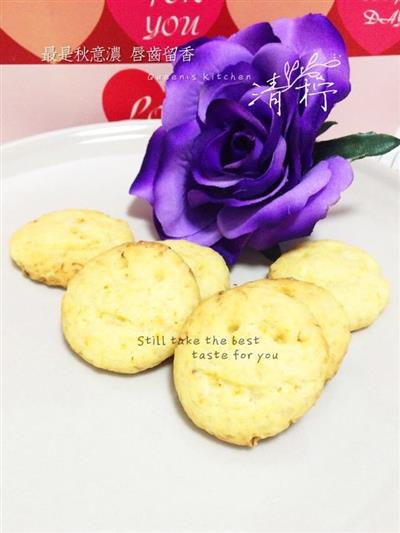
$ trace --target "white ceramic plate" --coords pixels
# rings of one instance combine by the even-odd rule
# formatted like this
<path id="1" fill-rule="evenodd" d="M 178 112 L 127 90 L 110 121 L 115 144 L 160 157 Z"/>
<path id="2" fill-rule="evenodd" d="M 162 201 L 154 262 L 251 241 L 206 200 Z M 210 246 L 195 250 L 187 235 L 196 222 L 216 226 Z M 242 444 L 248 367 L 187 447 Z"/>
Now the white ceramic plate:
<path id="1" fill-rule="evenodd" d="M 372 327 L 354 334 L 348 354 L 336 378 L 325 389 L 318 403 L 302 420 L 277 437 L 260 443 L 255 449 L 243 449 L 222 443 L 193 427 L 179 407 L 172 387 L 170 362 L 137 376 L 121 376 L 94 370 L 71 353 L 63 339 L 60 327 L 60 302 L 64 291 L 33 283 L 11 264 L 6 247 L 10 236 L 23 223 L 51 210 L 72 207 L 94 208 L 128 220 L 139 239 L 155 238 L 148 206 L 128 196 L 128 188 L 139 167 L 150 134 L 158 123 L 140 121 L 90 126 L 46 134 L 4 146 L 4 182 L 3 296 L 5 303 L 2 370 L 3 380 L 4 441 L 3 474 L 5 531 L 345 531 L 396 531 L 398 445 L 397 416 L 398 369 L 397 264 L 398 193 L 396 176 L 388 169 L 368 161 L 355 165 L 355 182 L 326 220 L 319 223 L 313 238 L 336 238 L 363 247 L 379 260 L 392 286 L 392 302 Z M 232 277 L 235 284 L 266 275 L 266 262 L 259 254 L 249 254 L 233 270 Z"/>

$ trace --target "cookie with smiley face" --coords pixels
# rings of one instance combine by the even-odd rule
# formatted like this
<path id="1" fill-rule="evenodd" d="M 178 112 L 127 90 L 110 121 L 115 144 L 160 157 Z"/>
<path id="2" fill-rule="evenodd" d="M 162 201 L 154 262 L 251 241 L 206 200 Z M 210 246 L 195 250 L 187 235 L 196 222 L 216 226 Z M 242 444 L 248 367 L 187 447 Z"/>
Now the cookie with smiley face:
<path id="1" fill-rule="evenodd" d="M 276 435 L 303 416 L 315 404 L 325 383 L 329 353 L 327 345 L 321 329 L 308 308 L 299 301 L 286 295 L 276 288 L 273 283 L 265 282 L 261 284 L 249 284 L 234 288 L 203 301 L 190 316 L 180 336 L 199 340 L 197 346 L 177 345 L 174 359 L 174 381 L 178 397 L 186 413 L 196 426 L 224 441 L 243 446 L 254 446 L 259 440 Z M 212 345 L 207 341 L 211 338 L 219 340 L 220 346 Z"/>

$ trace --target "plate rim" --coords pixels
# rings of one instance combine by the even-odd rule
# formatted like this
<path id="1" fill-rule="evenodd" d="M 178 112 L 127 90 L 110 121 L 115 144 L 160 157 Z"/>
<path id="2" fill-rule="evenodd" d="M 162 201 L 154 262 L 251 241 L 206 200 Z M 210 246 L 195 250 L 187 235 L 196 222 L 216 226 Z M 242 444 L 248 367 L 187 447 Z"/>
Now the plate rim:
<path id="1" fill-rule="evenodd" d="M 88 133 L 93 130 L 105 129 L 109 132 L 114 130 L 120 132 L 125 131 L 126 133 L 139 131 L 147 126 L 151 126 L 150 130 L 162 123 L 160 119 L 127 119 L 123 120 L 106 122 L 97 122 L 79 125 L 66 128 L 55 129 L 40 133 L 23 137 L 18 139 L 6 142 L 0 144 L 0 152 L 6 152 L 15 149 L 22 145 L 29 143 L 34 143 L 56 137 L 62 137 L 63 135 L 70 136 L 83 133 Z"/>
<path id="2" fill-rule="evenodd" d="M 72 139 L 78 137 L 82 137 L 82 140 L 93 139 L 92 133 L 96 131 L 96 137 L 100 138 L 109 135 L 116 135 L 120 134 L 131 135 L 150 135 L 157 127 L 161 126 L 161 119 L 128 119 L 126 120 L 103 122 L 99 122 L 52 130 L 28 136 L 8 142 L 0 144 L 0 154 L 2 161 L 0 171 L 2 183 L 8 177 L 13 177 L 13 174 L 9 175 L 5 167 L 7 158 L 11 158 L 20 155 L 18 151 L 22 148 L 30 149 L 41 143 L 51 141 L 56 141 L 63 137 Z M 366 158 L 351 162 L 354 170 L 358 167 L 363 170 L 369 173 L 376 172 L 384 173 L 386 178 L 394 181 L 393 185 L 398 189 L 400 188 L 400 181 L 398 178 L 398 171 L 383 164 L 378 159 L 371 157 Z"/>

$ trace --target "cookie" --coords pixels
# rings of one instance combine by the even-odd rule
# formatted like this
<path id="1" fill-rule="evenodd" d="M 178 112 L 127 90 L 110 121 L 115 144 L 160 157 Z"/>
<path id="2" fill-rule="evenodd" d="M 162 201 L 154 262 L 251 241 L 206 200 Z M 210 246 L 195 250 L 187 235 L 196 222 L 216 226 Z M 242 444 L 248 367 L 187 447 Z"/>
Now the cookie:
<path id="1" fill-rule="evenodd" d="M 203 301 L 190 316 L 181 333 L 181 343 L 176 348 L 174 360 L 174 381 L 177 393 L 184 410 L 194 424 L 221 440 L 238 445 L 253 446 L 260 440 L 278 434 L 305 414 L 318 399 L 325 381 L 328 356 L 328 348 L 320 327 L 306 306 L 274 288 L 273 284 L 264 283 L 257 287 L 245 285 L 231 289 Z"/>
<path id="2" fill-rule="evenodd" d="M 362 249 L 334 240 L 321 240 L 319 241 L 307 241 L 296 248 L 282 255 L 276 262 L 271 265 L 268 277 L 272 279 L 283 278 L 292 278 L 313 283 L 329 291 L 342 305 L 349 319 L 349 325 L 351 332 L 372 324 L 387 304 L 389 293 L 388 284 L 382 275 L 378 263 Z"/>
<path id="3" fill-rule="evenodd" d="M 111 248 L 120 244 L 133 241 L 133 235 L 127 223 L 121 220 L 115 219 L 103 213 L 91 210 L 68 209 L 48 213 L 33 221 L 28 223 L 15 232 L 10 243 L 10 253 L 13 260 L 31 279 L 50 285 L 66 287 L 69 281 L 90 259 Z"/>
<path id="4" fill-rule="evenodd" d="M 188 266 L 176 253 L 166 246 L 153 242 L 126 243 L 107 251 L 87 263 L 69 283 L 62 304 L 62 324 L 65 337 L 74 352 L 95 367 L 121 373 L 133 374 L 155 366 L 173 354 L 175 341 L 186 319 L 200 301 L 199 290 L 194 277 Z"/>
<path id="5" fill-rule="evenodd" d="M 263 280 L 252 282 L 250 286 L 258 287 L 260 284 L 267 283 L 273 284 L 276 289 L 290 297 L 295 298 L 307 306 L 320 326 L 328 345 L 329 354 L 326 379 L 330 379 L 336 374 L 341 362 L 347 351 L 351 336 L 349 328 L 349 322 L 346 314 L 341 304 L 335 299 L 331 293 L 321 287 L 310 283 L 297 280 L 283 278 L 275 280 Z"/>
<path id="6" fill-rule="evenodd" d="M 201 298 L 205 299 L 221 291 L 228 289 L 230 285 L 230 276 L 228 268 L 222 256 L 209 247 L 202 246 L 185 240 L 165 240 L 161 242 L 168 246 L 182 257 L 182 258 L 188 265 L 192 271 L 197 281 L 200 291 Z"/>

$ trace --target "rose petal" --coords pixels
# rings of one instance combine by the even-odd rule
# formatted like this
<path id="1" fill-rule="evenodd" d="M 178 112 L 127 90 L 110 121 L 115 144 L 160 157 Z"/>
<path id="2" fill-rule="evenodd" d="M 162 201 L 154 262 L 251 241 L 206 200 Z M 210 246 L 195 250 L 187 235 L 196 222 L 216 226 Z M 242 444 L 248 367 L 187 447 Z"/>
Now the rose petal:
<path id="1" fill-rule="evenodd" d="M 261 73 L 265 83 L 276 74 L 276 86 L 284 86 L 287 81 L 285 73 L 285 63 L 288 63 L 291 67 L 299 57 L 295 51 L 285 43 L 269 43 L 258 50 L 253 59 L 252 65 L 257 71 Z"/>
<path id="2" fill-rule="evenodd" d="M 307 203 L 301 211 L 284 219 L 274 227 L 261 228 L 253 234 L 249 242 L 249 246 L 261 250 L 266 249 L 280 242 L 309 235 L 312 231 L 316 223 L 327 215 L 328 209 L 340 199 L 341 192 L 347 188 L 351 183 L 353 178 L 353 173 L 350 163 L 342 157 L 335 156 L 326 160 L 330 173 L 330 179 L 326 186 L 318 193 L 311 197 Z"/>
<path id="3" fill-rule="evenodd" d="M 241 45 L 224 40 L 213 40 L 199 46 L 190 62 L 178 62 L 174 69 L 174 74 L 177 78 L 170 77 L 166 83 L 166 97 L 163 104 L 162 117 L 162 124 L 168 130 L 180 124 L 193 120 L 197 117 L 198 99 L 204 75 L 211 75 L 220 72 L 228 66 L 244 61 L 251 62 L 252 56 L 250 52 Z M 184 80 L 178 79 L 180 75 L 184 76 Z"/>
<path id="4" fill-rule="evenodd" d="M 200 169 L 199 176 L 206 178 L 210 176 L 219 176 L 222 172 L 221 154 L 230 134 L 230 129 L 227 127 L 221 130 L 220 128 L 214 127 L 206 130 L 201 133 L 194 142 L 193 149 L 194 160 L 193 163 L 193 170 Z"/>
<path id="5" fill-rule="evenodd" d="M 236 238 L 244 234 L 254 232 L 261 226 L 275 226 L 279 221 L 284 220 L 287 216 L 295 214 L 304 208 L 310 197 L 321 191 L 327 184 L 331 176 L 331 172 L 327 161 L 322 161 L 315 166 L 305 175 L 300 183 L 271 202 L 260 208 L 260 205 L 241 207 L 224 207 L 218 214 L 218 225 L 223 235 L 228 238 Z"/>
<path id="6" fill-rule="evenodd" d="M 340 65 L 333 68 L 327 68 L 324 72 L 327 81 L 333 83 L 332 89 L 338 90 L 336 94 L 330 94 L 327 100 L 328 106 L 325 116 L 329 113 L 334 104 L 343 99 L 350 92 L 349 71 L 349 64 L 343 39 L 331 22 L 325 16 L 317 14 L 310 14 L 303 17 L 292 19 L 280 19 L 273 22 L 272 27 L 274 32 L 280 39 L 287 46 L 294 50 L 302 60 L 304 66 L 314 53 L 318 53 L 318 59 L 317 63 L 322 63 L 335 59 L 340 60 Z M 322 100 L 322 96 L 316 98 L 320 107 Z M 320 87 L 316 90 L 324 90 L 324 87 Z"/>
<path id="7" fill-rule="evenodd" d="M 153 203 L 154 196 L 153 193 L 154 182 L 163 152 L 166 131 L 162 126 L 153 133 L 147 146 L 146 152 L 139 172 L 136 177 L 129 190 L 129 194 L 135 195 L 148 201 L 149 203 Z"/>
<path id="8" fill-rule="evenodd" d="M 229 157 L 232 161 L 223 165 L 223 169 L 227 172 L 231 172 L 241 178 L 245 178 L 247 176 L 251 176 L 252 179 L 256 179 L 260 172 L 259 169 L 259 162 L 263 147 L 263 144 L 260 139 L 254 136 L 248 136 L 249 142 L 248 147 L 241 149 L 234 145 L 230 151 Z M 233 137 L 233 143 L 235 143 L 235 138 L 239 139 L 242 134 L 241 132 L 236 132 Z M 243 140 L 245 137 L 246 133 L 244 133 Z"/>
<path id="9" fill-rule="evenodd" d="M 209 187 L 205 190 L 193 189 L 188 192 L 188 199 L 190 206 L 195 207 L 211 203 L 227 206 L 243 207 L 244 206 L 258 204 L 264 204 L 266 199 L 272 199 L 288 184 L 288 174 L 287 169 L 283 173 L 282 177 L 278 185 L 273 190 L 254 198 L 249 198 L 249 199 L 232 196 L 233 192 L 230 194 L 225 194 L 217 189 Z"/>
<path id="10" fill-rule="evenodd" d="M 287 165 L 292 186 L 294 186 L 301 181 L 304 173 L 308 171 L 310 167 L 304 168 L 304 172 L 303 172 L 301 155 L 304 149 L 301 129 L 295 118 L 290 127 L 286 133 L 286 137 L 288 145 L 295 148 L 288 151 L 288 158 Z M 308 150 L 311 154 L 315 142 L 313 142 L 308 146 Z"/>
<path id="11" fill-rule="evenodd" d="M 226 99 L 217 99 L 212 102 L 207 109 L 206 120 L 207 127 L 215 127 L 223 128 L 227 126 L 233 127 L 236 125 L 241 124 L 243 129 L 254 131 L 258 136 L 265 137 L 267 132 L 266 129 L 262 123 L 244 106 L 241 103 Z"/>
<path id="12" fill-rule="evenodd" d="M 205 246 L 211 246 L 215 243 L 221 239 L 221 234 L 217 226 L 216 222 L 211 223 L 210 225 L 202 229 L 196 233 L 191 235 L 187 235 L 179 237 L 175 237 L 171 235 L 166 234 L 160 222 L 154 214 L 153 220 L 158 234 L 161 239 L 172 239 L 176 238 L 188 240 L 192 241 Z"/>
<path id="13" fill-rule="evenodd" d="M 259 202 L 276 192 L 275 185 L 280 181 L 284 174 L 284 169 L 283 167 L 286 155 L 286 141 L 282 136 L 279 140 L 270 162 L 270 164 L 266 171 L 260 176 L 256 178 L 247 178 L 245 177 L 233 188 L 232 193 L 234 196 L 234 202 L 228 205 L 241 205 L 241 201 L 246 198 L 257 198 Z"/>
<path id="14" fill-rule="evenodd" d="M 242 207 L 248 205 L 259 204 L 277 195 L 282 188 L 286 185 L 288 172 L 284 169 L 283 165 L 286 154 L 286 144 L 285 139 L 281 138 L 271 160 L 271 164 L 264 174 L 257 178 L 244 178 L 234 181 L 224 180 L 220 186 L 221 181 L 200 179 L 200 183 L 208 185 L 207 190 L 201 190 L 193 189 L 188 192 L 188 200 L 191 206 L 195 207 L 209 203 L 235 207 Z M 220 191 L 219 187 L 231 187 L 230 191 Z"/>
<path id="15" fill-rule="evenodd" d="M 264 45 L 271 42 L 279 42 L 279 39 L 274 34 L 271 25 L 265 22 L 259 22 L 243 29 L 232 35 L 228 40 L 231 42 L 237 43 L 245 47 L 253 54 L 254 54 Z"/>
<path id="16" fill-rule="evenodd" d="M 231 136 L 229 142 L 228 151 L 229 153 L 225 155 L 228 162 L 224 166 L 225 169 L 230 168 L 237 168 L 238 164 L 245 158 L 253 151 L 255 147 L 256 141 L 260 142 L 255 136 L 254 134 L 243 131 L 235 131 Z"/>
<path id="17" fill-rule="evenodd" d="M 175 127 L 166 134 L 165 139 L 163 159 L 158 167 L 157 179 L 154 184 L 154 212 L 165 233 L 173 237 L 182 237 L 193 234 L 205 228 L 215 221 L 216 213 L 216 207 L 211 205 L 197 209 L 190 208 L 187 202 L 187 192 L 190 187 L 191 175 L 192 146 L 194 140 L 201 130 L 196 120 L 186 124 Z"/>
<path id="18" fill-rule="evenodd" d="M 226 175 L 222 174 L 214 176 L 207 176 L 198 169 L 193 169 L 192 174 L 195 181 L 201 185 L 205 185 L 210 187 L 214 187 L 219 189 L 223 189 L 228 188 L 236 184 L 240 180 L 240 176 L 236 176 L 233 174 L 228 174 Z"/>
<path id="19" fill-rule="evenodd" d="M 202 86 L 199 94 L 198 111 L 199 119 L 205 122 L 207 109 L 212 100 L 225 98 L 230 100 L 239 101 L 242 95 L 251 88 L 254 82 L 261 82 L 259 72 L 246 62 L 241 62 L 235 65 L 231 65 L 222 71 L 221 75 L 222 79 L 218 79 L 207 81 Z M 234 77 L 234 79 L 225 80 L 224 76 Z M 238 79 L 241 75 L 244 79 Z"/>
<path id="20" fill-rule="evenodd" d="M 299 72 L 300 66 L 297 55 L 293 50 L 282 44 L 278 43 L 272 43 L 266 45 L 260 49 L 254 57 L 252 64 L 262 75 L 264 82 L 262 86 L 253 90 L 254 94 L 264 95 L 262 99 L 276 114 L 285 117 L 286 124 L 290 124 L 290 119 L 298 105 L 299 93 L 295 88 L 286 89 L 288 86 L 286 67 L 291 68 L 297 64 L 299 68 L 293 71 L 292 78 L 295 79 Z"/>
<path id="21" fill-rule="evenodd" d="M 221 160 L 221 153 L 229 135 L 229 128 L 221 129 L 213 128 L 201 134 L 196 140 L 193 147 L 194 159 L 192 169 L 192 174 L 195 181 L 199 184 L 223 188 L 229 187 L 237 182 L 240 176 L 236 176 L 230 173 L 224 173 Z"/>
<path id="22" fill-rule="evenodd" d="M 231 240 L 223 238 L 217 242 L 212 246 L 213 249 L 223 256 L 228 266 L 231 266 L 238 260 L 241 250 L 245 247 L 250 236 L 244 236 L 234 240 Z"/>
<path id="23" fill-rule="evenodd" d="M 270 157 L 272 157 L 282 133 L 283 125 L 282 118 L 273 112 L 269 107 L 270 106 L 265 106 L 265 103 L 261 102 L 261 104 L 268 108 L 269 112 L 271 115 L 269 122 L 270 126 L 266 140 L 264 144 L 263 151 L 260 157 L 260 165 L 264 165 Z"/>
<path id="24" fill-rule="evenodd" d="M 262 94 L 258 87 L 253 86 L 245 93 L 244 93 L 240 99 L 240 103 L 247 109 L 263 124 L 266 129 L 270 129 L 274 117 L 278 117 L 276 118 L 281 121 L 283 117 L 277 115 L 274 109 L 269 104 L 269 94 Z M 262 86 L 266 89 L 266 84 Z M 265 81 L 261 82 L 265 84 Z"/>

